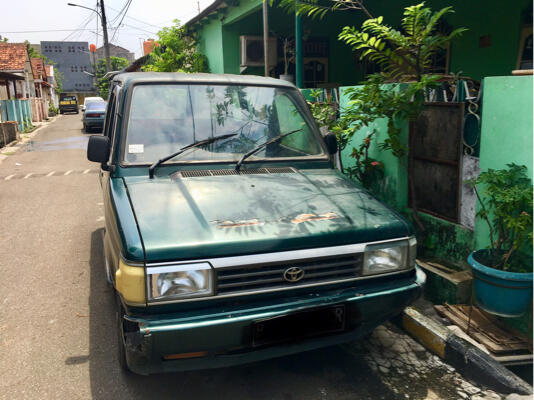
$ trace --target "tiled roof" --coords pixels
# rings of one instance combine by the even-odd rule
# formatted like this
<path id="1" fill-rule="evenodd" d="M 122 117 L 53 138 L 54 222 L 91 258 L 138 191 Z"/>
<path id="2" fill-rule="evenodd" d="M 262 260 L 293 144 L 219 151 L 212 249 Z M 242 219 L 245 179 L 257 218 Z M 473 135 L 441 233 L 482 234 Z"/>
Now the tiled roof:
<path id="1" fill-rule="evenodd" d="M 40 58 L 31 58 L 31 62 L 33 74 L 34 79 L 38 79 L 40 78 L 45 80 L 46 78 L 45 66 L 43 60 Z"/>
<path id="2" fill-rule="evenodd" d="M 0 45 L 0 70 L 24 70 L 27 52 L 26 44 L 22 43 L 5 43 L 1 42 Z"/>

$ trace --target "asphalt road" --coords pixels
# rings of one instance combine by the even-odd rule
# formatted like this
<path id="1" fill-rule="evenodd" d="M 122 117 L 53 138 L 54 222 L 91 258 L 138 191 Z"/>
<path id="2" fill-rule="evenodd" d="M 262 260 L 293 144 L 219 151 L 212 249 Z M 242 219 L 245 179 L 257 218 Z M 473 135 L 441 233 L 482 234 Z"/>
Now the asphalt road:
<path id="1" fill-rule="evenodd" d="M 440 391 L 442 374 L 451 373 L 429 357 L 424 363 L 429 366 L 434 384 L 411 372 L 411 378 L 389 371 L 384 376 L 380 361 L 369 361 L 369 346 L 335 347 L 233 368 L 189 372 L 145 377 L 124 375 L 119 371 L 114 327 L 113 296 L 105 281 L 101 239 L 103 220 L 102 200 L 96 165 L 85 160 L 85 149 L 88 135 L 82 133 L 80 115 L 64 115 L 40 130 L 32 141 L 0 164 L 0 319 L 0 399 L 11 399 L 275 399 L 288 400 L 311 399 L 355 399 L 454 398 L 447 395 L 433 397 L 432 393 Z M 418 385 L 409 385 L 409 378 Z M 416 392 L 409 386 L 418 387 Z"/>

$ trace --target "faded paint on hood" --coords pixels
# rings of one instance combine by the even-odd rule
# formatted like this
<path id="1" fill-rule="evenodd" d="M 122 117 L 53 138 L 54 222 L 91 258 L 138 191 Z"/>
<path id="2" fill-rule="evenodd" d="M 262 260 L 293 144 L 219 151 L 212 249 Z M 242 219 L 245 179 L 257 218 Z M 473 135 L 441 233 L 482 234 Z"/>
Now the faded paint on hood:
<path id="1" fill-rule="evenodd" d="M 403 220 L 363 190 L 336 171 L 328 169 L 302 170 L 297 173 L 217 176 L 183 178 L 157 177 L 151 180 L 146 177 L 124 177 L 144 245 L 147 260 L 155 261 L 202 258 L 328 246 L 388 239 L 410 235 L 410 228 Z"/>

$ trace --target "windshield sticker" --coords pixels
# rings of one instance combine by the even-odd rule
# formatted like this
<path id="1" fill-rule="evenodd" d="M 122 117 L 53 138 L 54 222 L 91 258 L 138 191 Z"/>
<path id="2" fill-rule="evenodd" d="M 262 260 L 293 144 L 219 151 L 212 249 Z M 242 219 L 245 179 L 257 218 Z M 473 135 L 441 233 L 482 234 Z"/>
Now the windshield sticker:
<path id="1" fill-rule="evenodd" d="M 301 214 L 292 219 L 291 222 L 295 224 L 299 224 L 304 222 L 311 221 L 325 220 L 334 219 L 338 218 L 338 215 L 333 212 L 327 212 L 329 213 L 319 214 L 320 215 L 314 214 Z"/>
<path id="2" fill-rule="evenodd" d="M 128 152 L 131 154 L 145 153 L 144 152 L 144 144 L 129 144 L 128 148 Z"/>

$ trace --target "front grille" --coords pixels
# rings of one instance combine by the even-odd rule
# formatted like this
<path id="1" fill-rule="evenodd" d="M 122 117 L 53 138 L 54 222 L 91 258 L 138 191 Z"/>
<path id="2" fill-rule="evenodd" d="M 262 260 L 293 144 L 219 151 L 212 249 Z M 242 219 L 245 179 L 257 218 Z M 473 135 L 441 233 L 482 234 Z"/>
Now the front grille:
<path id="1" fill-rule="evenodd" d="M 271 174 L 294 173 L 297 171 L 291 167 L 271 167 L 269 168 L 256 168 L 242 169 L 238 171 L 234 169 L 205 170 L 192 170 L 180 171 L 170 176 L 173 178 L 189 178 L 194 177 L 215 176 L 238 175 L 261 174 Z"/>
<path id="2" fill-rule="evenodd" d="M 219 295 L 245 292 L 258 292 L 276 289 L 289 289 L 311 284 L 319 284 L 352 279 L 361 276 L 361 271 L 363 260 L 363 253 L 346 256 L 339 256 L 313 260 L 288 262 L 265 266 L 232 267 L 217 269 L 217 289 Z M 304 273 L 304 277 L 297 282 L 288 282 L 284 277 L 284 273 L 291 267 L 300 268 Z"/>

